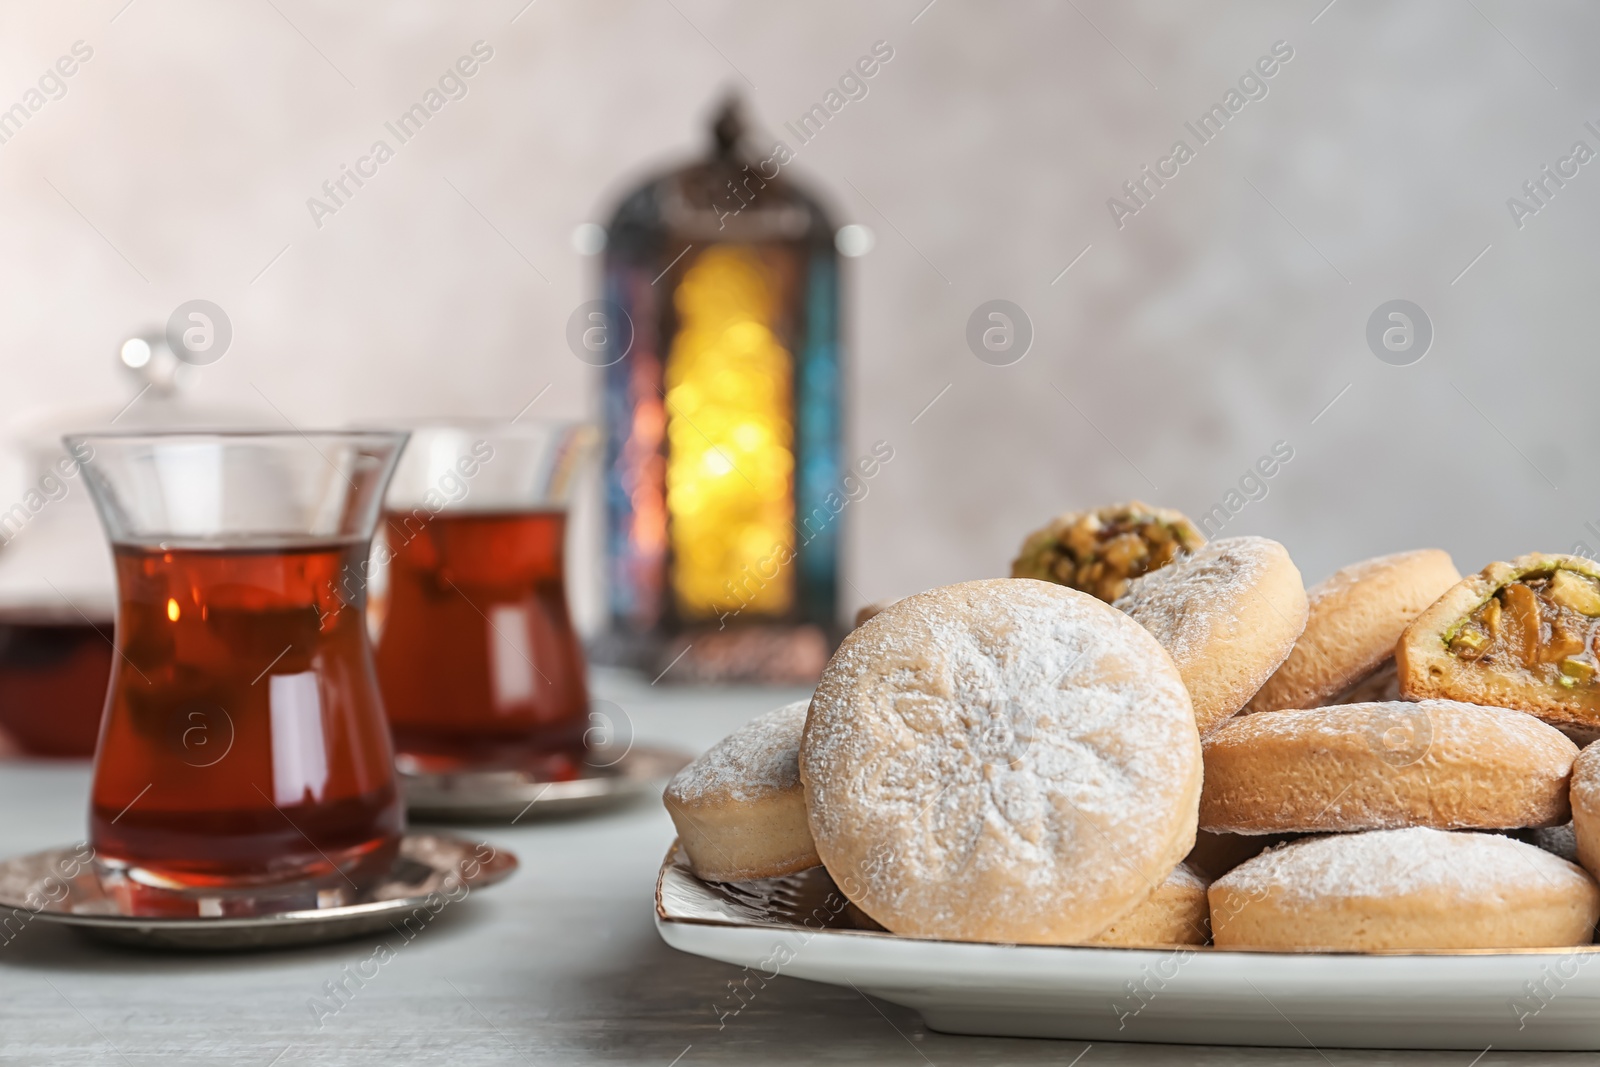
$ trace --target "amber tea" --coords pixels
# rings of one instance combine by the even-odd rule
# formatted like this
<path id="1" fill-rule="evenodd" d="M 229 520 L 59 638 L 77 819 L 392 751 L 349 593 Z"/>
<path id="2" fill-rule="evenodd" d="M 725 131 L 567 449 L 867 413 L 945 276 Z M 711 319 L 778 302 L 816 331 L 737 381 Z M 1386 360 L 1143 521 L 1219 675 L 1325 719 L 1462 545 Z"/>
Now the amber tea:
<path id="1" fill-rule="evenodd" d="M 523 768 L 554 780 L 576 775 L 583 757 L 588 704 L 581 647 L 571 623 L 563 580 L 565 512 L 447 512 L 422 516 L 390 511 L 381 528 L 391 548 L 388 609 L 377 651 L 379 677 L 398 753 L 418 769 L 434 771 L 490 767 Z"/>
<path id="2" fill-rule="evenodd" d="M 95 435 L 87 479 L 112 545 L 118 584 L 115 655 L 97 753 L 88 819 L 98 867 L 146 908 L 219 914 L 252 901 L 330 891 L 346 899 L 382 878 L 393 865 L 404 829 L 404 815 L 365 622 L 367 552 L 383 493 L 405 435 L 393 433 L 239 433 Z"/>
<path id="3" fill-rule="evenodd" d="M 361 606 L 340 599 L 348 576 L 363 564 L 365 545 L 334 543 L 247 549 L 170 549 L 120 545 L 114 548 L 121 599 L 117 629 L 118 651 L 91 805 L 91 839 L 100 861 L 137 872 L 143 881 L 192 887 L 348 875 L 373 867 L 386 870 L 397 846 L 403 822 L 381 710 L 373 688 Z"/>

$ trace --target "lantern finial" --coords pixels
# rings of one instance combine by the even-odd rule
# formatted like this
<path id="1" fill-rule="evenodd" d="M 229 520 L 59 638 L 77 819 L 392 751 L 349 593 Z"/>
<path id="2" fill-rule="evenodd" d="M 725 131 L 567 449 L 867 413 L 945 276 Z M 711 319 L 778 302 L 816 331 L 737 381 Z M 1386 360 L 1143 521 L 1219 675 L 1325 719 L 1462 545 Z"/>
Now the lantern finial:
<path id="1" fill-rule="evenodd" d="M 720 158 L 728 158 L 737 155 L 746 131 L 743 103 L 736 92 L 729 92 L 718 109 L 712 125 L 712 131 L 715 155 Z"/>

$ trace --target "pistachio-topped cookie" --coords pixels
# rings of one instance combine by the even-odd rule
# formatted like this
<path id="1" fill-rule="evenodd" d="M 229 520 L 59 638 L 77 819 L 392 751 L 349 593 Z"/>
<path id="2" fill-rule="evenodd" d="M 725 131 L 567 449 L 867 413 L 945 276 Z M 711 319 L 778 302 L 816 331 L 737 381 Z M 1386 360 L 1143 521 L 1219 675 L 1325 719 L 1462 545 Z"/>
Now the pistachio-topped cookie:
<path id="1" fill-rule="evenodd" d="M 1028 536 L 1012 566 L 1012 576 L 1047 581 L 1085 591 L 1109 603 L 1123 595 L 1132 579 L 1180 559 L 1205 545 L 1205 538 L 1186 516 L 1173 509 L 1155 508 L 1138 501 L 1104 506 L 1095 510 L 1062 514 Z"/>
<path id="2" fill-rule="evenodd" d="M 1578 556 L 1536 553 L 1494 564 L 1456 584 L 1405 630 L 1395 651 L 1402 693 L 1410 700 L 1435 697 L 1516 708 L 1563 726 L 1600 726 L 1600 662 L 1595 655 L 1600 638 L 1600 564 Z"/>

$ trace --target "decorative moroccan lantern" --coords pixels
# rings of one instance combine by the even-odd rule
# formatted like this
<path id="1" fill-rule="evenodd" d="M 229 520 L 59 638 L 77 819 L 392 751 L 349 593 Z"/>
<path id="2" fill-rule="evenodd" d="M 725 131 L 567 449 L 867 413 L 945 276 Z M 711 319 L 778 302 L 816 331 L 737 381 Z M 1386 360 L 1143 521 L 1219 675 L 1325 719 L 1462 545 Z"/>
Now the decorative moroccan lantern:
<path id="1" fill-rule="evenodd" d="M 747 148 L 738 102 L 729 100 L 715 118 L 711 156 L 656 178 L 624 197 L 608 226 L 603 272 L 607 544 L 610 629 L 601 655 L 687 679 L 814 680 L 838 635 L 839 519 L 822 502 L 840 486 L 842 434 L 838 259 L 829 217 L 784 171 L 788 149 L 764 156 Z"/>

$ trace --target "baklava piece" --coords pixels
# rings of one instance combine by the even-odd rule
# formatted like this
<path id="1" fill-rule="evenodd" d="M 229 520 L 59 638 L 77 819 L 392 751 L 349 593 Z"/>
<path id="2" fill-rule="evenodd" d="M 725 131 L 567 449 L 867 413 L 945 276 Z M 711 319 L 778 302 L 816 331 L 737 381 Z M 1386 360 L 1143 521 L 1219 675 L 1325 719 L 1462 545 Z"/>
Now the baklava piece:
<path id="1" fill-rule="evenodd" d="M 1204 546 L 1206 540 L 1188 518 L 1176 510 L 1151 507 L 1137 500 L 1087 511 L 1063 514 L 1028 536 L 1012 566 L 1012 577 L 1039 579 L 1081 590 L 1109 603 L 1123 595 L 1134 578 L 1176 561 Z"/>
<path id="2" fill-rule="evenodd" d="M 1435 697 L 1520 709 L 1562 727 L 1600 725 L 1600 662 L 1596 656 L 1600 632 L 1600 565 L 1580 556 L 1532 553 L 1507 563 L 1494 563 L 1453 587 L 1406 629 L 1395 651 L 1402 694 L 1412 700 Z"/>

